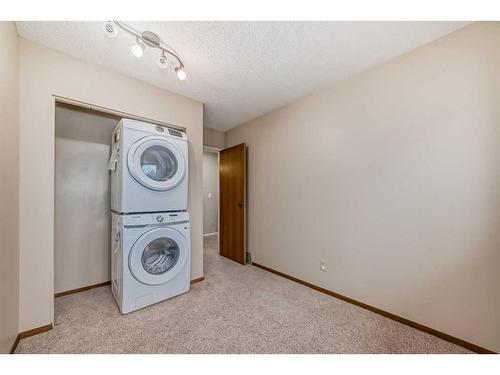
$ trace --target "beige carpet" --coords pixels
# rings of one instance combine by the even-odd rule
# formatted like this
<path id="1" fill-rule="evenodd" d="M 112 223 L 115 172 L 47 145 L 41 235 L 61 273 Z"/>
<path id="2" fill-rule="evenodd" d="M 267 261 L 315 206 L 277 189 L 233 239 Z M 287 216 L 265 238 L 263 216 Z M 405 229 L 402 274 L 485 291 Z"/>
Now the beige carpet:
<path id="1" fill-rule="evenodd" d="M 124 316 L 120 315 L 108 286 L 56 299 L 56 327 L 51 331 L 21 340 L 16 353 L 468 353 L 465 349 L 365 310 L 315 291 L 250 265 L 242 266 L 217 255 L 215 239 L 205 241 L 205 281 L 194 285 L 188 293 Z"/>

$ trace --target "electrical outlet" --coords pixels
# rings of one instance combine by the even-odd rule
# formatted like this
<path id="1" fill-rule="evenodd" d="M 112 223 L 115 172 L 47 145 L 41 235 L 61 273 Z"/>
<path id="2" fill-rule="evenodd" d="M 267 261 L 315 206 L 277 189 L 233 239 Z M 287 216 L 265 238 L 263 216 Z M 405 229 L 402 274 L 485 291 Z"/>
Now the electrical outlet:
<path id="1" fill-rule="evenodd" d="M 210 191 L 208 194 L 208 198 L 212 198 L 212 194 Z"/>
<path id="2" fill-rule="evenodd" d="M 326 266 L 326 261 L 322 260 L 320 260 L 320 270 L 324 272 L 326 272 L 327 271 Z"/>

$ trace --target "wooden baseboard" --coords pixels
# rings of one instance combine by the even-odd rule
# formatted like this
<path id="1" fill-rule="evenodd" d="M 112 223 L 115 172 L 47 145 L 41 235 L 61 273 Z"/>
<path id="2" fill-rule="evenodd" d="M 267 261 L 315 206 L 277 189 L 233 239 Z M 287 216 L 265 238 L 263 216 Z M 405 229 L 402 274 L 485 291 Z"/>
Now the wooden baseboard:
<path id="1" fill-rule="evenodd" d="M 421 324 L 396 315 L 378 308 L 353 299 L 337 293 L 302 280 L 281 272 L 254 262 L 252 262 L 252 265 L 308 287 L 320 292 L 344 301 L 363 308 L 411 327 L 430 334 L 452 343 L 463 347 L 477 353 L 484 354 L 496 354 L 496 352 L 490 350 L 434 329 Z"/>
<path id="2" fill-rule="evenodd" d="M 76 293 L 77 293 L 91 289 L 100 287 L 111 284 L 111 281 L 108 281 L 101 283 L 83 287 L 58 293 L 55 294 L 55 298 L 56 298 L 69 295 Z M 189 282 L 192 284 L 203 281 L 205 277 L 199 277 L 201 278 L 194 279 Z"/>
<path id="3" fill-rule="evenodd" d="M 10 350 L 9 354 L 14 354 L 20 340 L 20 335 L 19 333 L 16 337 L 14 342 Z"/>
<path id="4" fill-rule="evenodd" d="M 192 282 L 189 283 L 194 284 L 200 282 L 204 280 L 204 277 L 199 277 L 201 278 L 197 278 L 190 281 Z"/>
<path id="5" fill-rule="evenodd" d="M 26 338 L 32 336 L 48 331 L 49 331 L 53 329 L 53 325 L 52 324 L 48 324 L 48 325 L 43 326 L 29 330 L 21 332 L 19 335 L 20 339 Z"/>
<path id="6" fill-rule="evenodd" d="M 111 281 L 101 282 L 103 283 L 94 284 L 92 285 L 79 288 L 58 293 L 55 294 L 55 298 L 56 298 L 69 295 L 80 292 L 95 288 L 101 287 L 106 285 L 110 285 L 111 283 Z"/>
<path id="7" fill-rule="evenodd" d="M 53 329 L 53 324 L 49 324 L 47 325 L 35 328 L 30 330 L 24 331 L 18 334 L 13 345 L 11 349 L 10 354 L 14 354 L 15 351 L 20 340 L 21 339 L 36 335 L 45 332 L 49 331 Z"/>
<path id="8" fill-rule="evenodd" d="M 14 354 L 20 340 L 20 339 L 36 335 L 53 329 L 53 324 L 47 325 L 22 332 L 17 335 L 9 353 Z M 55 294 L 55 298 L 68 295 L 80 292 L 99 287 L 111 284 L 110 280 L 106 282 L 92 285 L 59 293 Z M 193 284 L 203 281 L 205 277 L 202 277 L 191 280 L 190 283 Z"/>
<path id="9" fill-rule="evenodd" d="M 218 235 L 218 232 L 211 232 L 213 233 L 209 233 L 203 234 L 203 236 L 204 238 Z"/>

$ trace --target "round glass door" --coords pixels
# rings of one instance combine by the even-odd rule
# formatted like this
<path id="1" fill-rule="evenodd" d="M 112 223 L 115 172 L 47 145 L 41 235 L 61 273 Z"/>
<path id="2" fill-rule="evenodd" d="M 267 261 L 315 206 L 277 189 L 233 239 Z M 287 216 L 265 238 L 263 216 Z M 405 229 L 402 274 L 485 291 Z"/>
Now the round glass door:
<path id="1" fill-rule="evenodd" d="M 156 136 L 142 138 L 130 148 L 128 155 L 128 165 L 131 175 L 142 185 L 147 188 L 154 190 L 163 191 L 171 189 L 178 185 L 184 177 L 185 173 L 185 162 L 184 157 L 175 145 L 163 138 Z"/>
<path id="2" fill-rule="evenodd" d="M 164 181 L 172 179 L 175 175 L 178 169 L 178 163 L 176 158 L 172 151 L 163 146 L 157 145 L 150 147 L 143 151 L 140 160 L 141 169 L 146 176 L 155 181 Z"/>
<path id="3" fill-rule="evenodd" d="M 185 237 L 178 231 L 172 228 L 155 228 L 145 233 L 135 242 L 130 251 L 129 258 L 129 268 L 132 274 L 139 282 L 150 285 L 162 284 L 176 276 L 186 263 L 188 256 L 187 242 Z"/>
<path id="4" fill-rule="evenodd" d="M 179 258 L 180 251 L 177 243 L 170 238 L 163 237 L 154 240 L 147 245 L 142 254 L 141 259 L 142 266 L 145 271 L 153 275 L 161 275 L 173 268 L 177 262 Z"/>

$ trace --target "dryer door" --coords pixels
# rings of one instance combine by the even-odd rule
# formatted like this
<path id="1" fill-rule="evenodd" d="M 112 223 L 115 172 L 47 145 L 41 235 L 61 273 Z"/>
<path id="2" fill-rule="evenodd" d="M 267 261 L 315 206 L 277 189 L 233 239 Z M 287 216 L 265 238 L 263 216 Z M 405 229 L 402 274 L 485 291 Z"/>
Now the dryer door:
<path id="1" fill-rule="evenodd" d="M 164 191 L 169 190 L 175 187 L 183 180 L 186 170 L 186 164 L 185 159 L 181 151 L 172 143 L 162 137 L 154 136 L 149 136 L 142 139 L 133 144 L 128 153 L 127 160 L 129 170 L 134 179 L 146 188 L 158 191 Z"/>
<path id="2" fill-rule="evenodd" d="M 182 269 L 186 263 L 188 256 L 187 242 L 184 236 L 174 228 L 155 228 L 143 234 L 133 245 L 129 255 L 129 269 L 133 275 L 139 282 L 150 285 L 156 285 L 164 283 L 176 276 Z"/>

